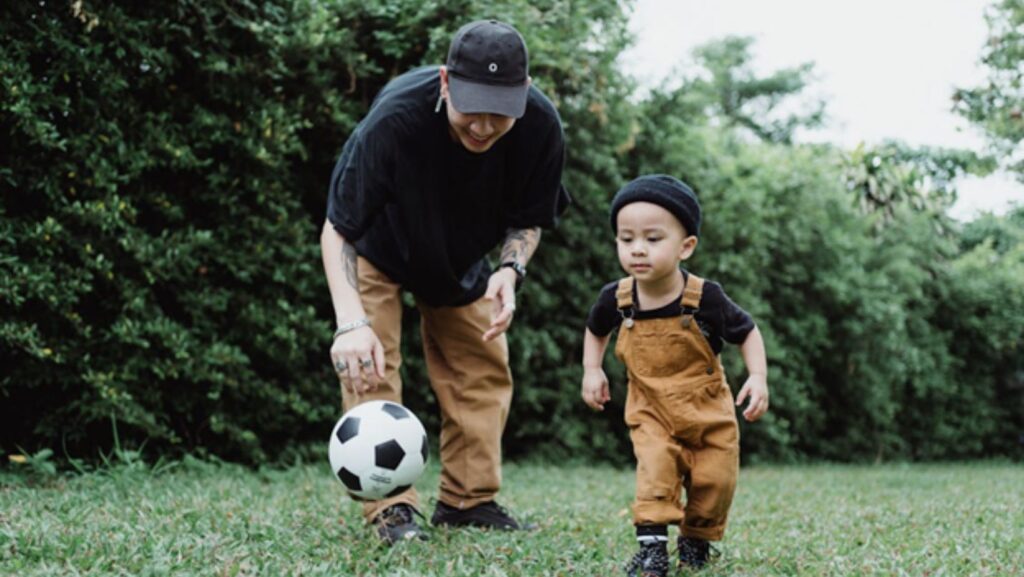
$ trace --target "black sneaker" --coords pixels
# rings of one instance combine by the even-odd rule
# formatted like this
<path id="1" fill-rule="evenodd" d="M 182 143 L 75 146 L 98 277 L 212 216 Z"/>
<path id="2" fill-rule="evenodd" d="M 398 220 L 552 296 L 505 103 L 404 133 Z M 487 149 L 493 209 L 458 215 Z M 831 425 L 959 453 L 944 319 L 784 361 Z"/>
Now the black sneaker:
<path id="1" fill-rule="evenodd" d="M 388 544 L 391 545 L 399 541 L 416 539 L 425 540 L 429 538 L 416 521 L 414 515 L 422 515 L 411 506 L 404 503 L 398 503 L 384 509 L 373 521 L 377 526 L 377 531 L 380 538 Z"/>
<path id="2" fill-rule="evenodd" d="M 461 510 L 438 501 L 430 522 L 436 526 L 461 527 L 467 526 L 492 529 L 511 530 L 531 530 L 536 528 L 536 524 L 528 523 L 519 523 L 509 514 L 507 510 L 493 501 L 483 503 L 467 509 Z"/>
<path id="3" fill-rule="evenodd" d="M 702 569 L 708 562 L 711 556 L 718 557 L 720 554 L 717 549 L 713 548 L 708 541 L 702 539 L 679 536 L 677 543 L 678 544 L 679 564 L 680 568 Z"/>
<path id="4" fill-rule="evenodd" d="M 667 577 L 669 570 L 669 560 L 666 543 L 662 542 L 642 544 L 639 550 L 625 567 L 627 577 Z"/>

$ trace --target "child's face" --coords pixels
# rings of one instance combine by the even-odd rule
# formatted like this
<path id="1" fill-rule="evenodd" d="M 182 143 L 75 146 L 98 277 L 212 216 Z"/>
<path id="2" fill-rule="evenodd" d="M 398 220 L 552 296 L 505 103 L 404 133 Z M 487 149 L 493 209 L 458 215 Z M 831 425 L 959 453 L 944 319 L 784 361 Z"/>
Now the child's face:
<path id="1" fill-rule="evenodd" d="M 617 216 L 618 233 L 616 238 L 619 260 L 624 270 L 642 283 L 655 283 L 677 274 L 679 262 L 688 259 L 696 247 L 698 239 L 687 234 L 683 226 L 670 212 L 658 205 L 646 202 L 635 202 L 622 207 Z"/>

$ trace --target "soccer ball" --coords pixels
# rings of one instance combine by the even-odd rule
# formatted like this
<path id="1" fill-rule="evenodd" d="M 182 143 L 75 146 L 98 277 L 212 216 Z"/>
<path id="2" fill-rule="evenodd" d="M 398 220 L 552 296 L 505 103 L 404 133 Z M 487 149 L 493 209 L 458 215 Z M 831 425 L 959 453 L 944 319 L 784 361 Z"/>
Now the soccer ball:
<path id="1" fill-rule="evenodd" d="M 336 424 L 329 440 L 329 458 L 333 471 L 353 498 L 364 500 L 376 500 L 397 495 L 411 487 L 424 471 L 428 458 L 427 438 L 423 425 L 412 412 L 397 403 L 386 401 L 369 401 L 353 408 L 343 415 Z"/>

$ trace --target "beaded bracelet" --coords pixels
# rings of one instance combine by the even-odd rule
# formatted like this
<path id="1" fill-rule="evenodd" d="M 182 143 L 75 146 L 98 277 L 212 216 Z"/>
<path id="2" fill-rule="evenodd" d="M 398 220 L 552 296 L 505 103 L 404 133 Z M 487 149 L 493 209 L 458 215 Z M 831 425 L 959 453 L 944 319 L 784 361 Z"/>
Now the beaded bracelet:
<path id="1" fill-rule="evenodd" d="M 340 336 L 359 328 L 370 325 L 370 320 L 366 317 L 361 318 L 361 319 L 340 325 L 334 333 L 333 339 L 335 340 Z"/>

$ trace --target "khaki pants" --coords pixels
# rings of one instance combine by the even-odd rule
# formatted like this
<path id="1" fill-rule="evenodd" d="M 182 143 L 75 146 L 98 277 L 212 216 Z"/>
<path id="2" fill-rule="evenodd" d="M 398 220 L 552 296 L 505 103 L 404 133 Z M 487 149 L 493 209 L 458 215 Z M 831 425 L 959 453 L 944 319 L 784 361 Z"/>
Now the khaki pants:
<path id="1" fill-rule="evenodd" d="M 442 413 L 440 440 L 441 481 L 439 499 L 446 504 L 458 508 L 468 508 L 494 499 L 501 485 L 501 439 L 512 397 L 512 381 L 508 363 L 508 348 L 505 334 L 485 344 L 481 336 L 490 326 L 493 304 L 482 298 L 468 305 L 459 307 L 433 307 L 417 302 L 421 317 L 421 331 L 428 374 Z M 373 328 L 386 351 L 385 381 L 375 391 L 362 395 L 349 394 L 342 386 L 343 411 L 368 400 L 388 400 L 401 403 L 401 287 L 360 256 L 358 262 L 360 296 Z M 363 512 L 366 520 L 372 520 L 384 509 L 396 503 L 405 503 L 418 508 L 418 495 L 414 488 L 391 498 L 364 503 Z"/>

